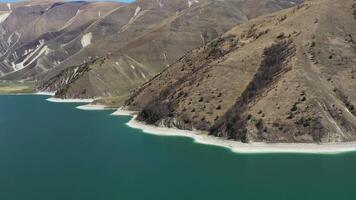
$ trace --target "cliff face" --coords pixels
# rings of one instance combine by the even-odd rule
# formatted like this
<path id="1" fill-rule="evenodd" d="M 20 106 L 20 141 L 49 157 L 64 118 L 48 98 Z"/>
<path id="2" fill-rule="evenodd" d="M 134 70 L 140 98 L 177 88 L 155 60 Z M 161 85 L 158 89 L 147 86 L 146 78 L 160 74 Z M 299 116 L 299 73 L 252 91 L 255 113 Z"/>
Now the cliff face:
<path id="1" fill-rule="evenodd" d="M 138 119 L 151 124 L 188 129 L 197 129 L 209 131 L 213 135 L 248 142 L 254 141 L 275 142 L 335 142 L 356 140 L 356 117 L 355 113 L 356 91 L 355 71 L 356 61 L 356 21 L 354 16 L 356 4 L 356 0 L 346 0 L 342 3 L 331 0 L 316 0 L 305 2 L 299 6 L 255 19 L 234 28 L 222 36 L 203 46 L 190 52 L 132 93 L 125 105 L 130 109 L 140 111 Z"/>

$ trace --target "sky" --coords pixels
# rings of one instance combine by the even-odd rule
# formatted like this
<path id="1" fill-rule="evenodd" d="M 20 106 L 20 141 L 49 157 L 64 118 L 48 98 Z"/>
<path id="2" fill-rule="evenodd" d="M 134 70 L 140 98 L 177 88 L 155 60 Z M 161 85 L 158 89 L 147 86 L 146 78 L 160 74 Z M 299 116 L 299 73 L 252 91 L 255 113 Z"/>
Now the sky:
<path id="1" fill-rule="evenodd" d="M 106 0 L 108 1 L 112 1 L 125 2 L 130 3 L 128 2 L 132 2 L 135 0 Z M 0 2 L 15 2 L 18 0 L 0 0 Z M 99 1 L 107 1 L 105 0 L 96 0 Z M 57 0 L 60 1 L 62 0 Z"/>

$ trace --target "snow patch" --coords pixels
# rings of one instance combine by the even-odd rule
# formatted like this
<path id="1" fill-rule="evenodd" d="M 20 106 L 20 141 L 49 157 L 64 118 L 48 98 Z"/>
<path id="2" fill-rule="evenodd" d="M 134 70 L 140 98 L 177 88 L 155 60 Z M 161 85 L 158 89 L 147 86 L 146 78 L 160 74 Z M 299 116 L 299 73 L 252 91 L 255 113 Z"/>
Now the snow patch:
<path id="1" fill-rule="evenodd" d="M 162 8 L 164 7 L 164 4 L 159 0 L 157 1 L 161 9 Z"/>
<path id="2" fill-rule="evenodd" d="M 11 3 L 8 3 L 6 4 L 9 10 L 11 10 Z"/>
<path id="3" fill-rule="evenodd" d="M 141 71 L 141 75 L 145 80 L 146 78 L 146 77 L 144 73 L 142 72 Z"/>
<path id="4" fill-rule="evenodd" d="M 62 62 L 57 60 L 52 63 L 57 66 L 58 65 Z"/>
<path id="5" fill-rule="evenodd" d="M 136 17 L 141 10 L 141 7 L 139 5 L 136 9 L 133 17 Z"/>
<path id="6" fill-rule="evenodd" d="M 8 12 L 6 13 L 0 14 L 0 23 L 3 23 L 8 17 L 11 13 L 12 12 Z"/>
<path id="7" fill-rule="evenodd" d="M 47 55 L 51 53 L 52 52 L 54 51 L 52 50 L 46 46 L 45 47 L 45 52 L 44 50 L 45 54 L 46 55 Z"/>
<path id="8" fill-rule="evenodd" d="M 83 47 L 83 48 L 91 44 L 92 37 L 92 33 L 90 32 L 88 33 L 86 33 L 81 39 L 81 43 Z"/>
<path id="9" fill-rule="evenodd" d="M 135 66 L 131 65 L 129 66 L 134 70 L 135 70 Z"/>
<path id="10" fill-rule="evenodd" d="M 199 3 L 199 1 L 197 0 L 188 0 L 188 5 L 189 9 L 194 3 Z"/>
<path id="11" fill-rule="evenodd" d="M 140 11 L 141 13 L 141 8 L 139 5 L 136 9 L 134 14 L 131 18 L 128 23 L 121 28 L 119 32 L 122 32 L 127 30 L 128 26 L 134 22 L 139 16 Z"/>
<path id="12" fill-rule="evenodd" d="M 13 73 L 14 72 L 15 72 L 23 69 L 27 67 L 37 60 L 42 54 L 48 52 L 49 50 L 49 48 L 42 43 L 31 53 L 30 53 L 22 62 L 14 64 L 16 63 L 12 62 Z M 37 54 L 37 55 L 34 54 L 38 53 Z M 32 56 L 36 55 L 35 56 L 35 57 Z M 28 64 L 25 64 L 26 63 Z"/>
<path id="13" fill-rule="evenodd" d="M 76 67 L 74 70 L 74 74 L 76 74 L 79 68 L 80 67 Z"/>
<path id="14" fill-rule="evenodd" d="M 67 21 L 61 29 L 65 29 L 66 28 L 72 24 L 73 24 L 73 23 L 76 18 L 81 12 L 82 11 L 78 9 L 76 13 L 72 18 Z"/>
<path id="15" fill-rule="evenodd" d="M 14 46 L 17 42 L 18 42 L 21 36 L 21 34 L 15 31 L 15 32 L 11 34 L 7 40 L 7 42 L 10 46 L 13 41 L 13 36 L 16 35 L 17 36 L 17 40 L 14 45 L 13 43 Z"/>
<path id="16" fill-rule="evenodd" d="M 15 33 L 13 33 L 8 37 L 7 42 L 9 44 L 13 43 L 12 42 L 12 38 Z"/>

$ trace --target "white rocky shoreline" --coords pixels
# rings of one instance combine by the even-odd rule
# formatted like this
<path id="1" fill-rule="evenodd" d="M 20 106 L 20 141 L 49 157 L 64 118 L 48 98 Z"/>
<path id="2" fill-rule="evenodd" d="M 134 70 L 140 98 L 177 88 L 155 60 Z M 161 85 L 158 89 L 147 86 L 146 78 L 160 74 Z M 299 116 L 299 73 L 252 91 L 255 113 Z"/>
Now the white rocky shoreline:
<path id="1" fill-rule="evenodd" d="M 145 124 L 136 120 L 137 116 L 135 112 L 124 110 L 120 108 L 115 112 L 111 115 L 122 116 L 134 116 L 127 124 L 129 127 L 142 130 L 145 133 L 162 136 L 175 136 L 188 137 L 192 138 L 194 142 L 204 144 L 218 146 L 230 149 L 232 152 L 239 153 L 298 153 L 321 154 L 335 154 L 356 151 L 356 142 L 336 143 L 320 144 L 298 143 L 278 143 L 274 144 L 260 143 L 244 143 L 231 140 L 227 140 L 213 136 L 209 135 L 205 132 L 199 131 L 191 131 L 160 127 Z"/>
<path id="2" fill-rule="evenodd" d="M 51 96 L 50 98 L 46 99 L 47 101 L 57 103 L 89 103 L 87 104 L 78 106 L 75 108 L 82 110 L 117 110 L 114 108 L 110 108 L 104 105 L 98 104 L 92 104 L 95 100 L 94 98 L 82 99 L 75 98 L 67 99 L 58 98 L 54 97 L 55 93 L 51 92 L 38 92 L 34 94 L 38 95 Z"/>
<path id="3" fill-rule="evenodd" d="M 227 148 L 236 153 L 297 153 L 320 154 L 335 154 L 356 151 L 356 142 L 332 143 L 321 144 L 299 143 L 277 143 L 273 144 L 267 143 L 244 143 L 231 140 L 227 140 L 208 135 L 207 133 L 200 131 L 194 131 L 182 130 L 171 128 L 159 127 L 145 124 L 136 120 L 137 114 L 138 113 L 120 108 L 110 115 L 119 116 L 132 116 L 132 118 L 126 125 L 132 128 L 139 129 L 148 134 L 163 136 L 171 136 L 190 137 L 197 143 L 205 144 Z M 95 100 L 93 99 L 61 99 L 50 97 L 48 101 L 56 103 L 90 103 L 75 107 L 82 110 L 116 110 L 112 108 L 108 108 L 103 105 L 90 104 Z M 40 95 L 49 95 L 49 93 L 36 93 Z"/>
<path id="4" fill-rule="evenodd" d="M 46 100 L 48 101 L 58 103 L 91 103 L 95 100 L 93 99 L 64 99 L 52 97 L 47 99 Z"/>

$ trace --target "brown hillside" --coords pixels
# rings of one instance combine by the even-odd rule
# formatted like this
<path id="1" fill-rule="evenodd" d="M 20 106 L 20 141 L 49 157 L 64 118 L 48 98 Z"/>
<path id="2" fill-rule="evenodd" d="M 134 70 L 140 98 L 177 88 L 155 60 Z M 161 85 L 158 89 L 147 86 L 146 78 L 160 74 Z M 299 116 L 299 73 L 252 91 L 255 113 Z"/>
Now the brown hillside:
<path id="1" fill-rule="evenodd" d="M 247 142 L 252 141 L 277 142 L 332 142 L 356 140 L 356 110 L 354 106 L 356 101 L 356 20 L 355 16 L 356 0 L 335 1 L 331 0 L 310 0 L 296 7 L 270 15 L 261 17 L 234 28 L 219 38 L 198 49 L 193 50 L 134 92 L 126 104 L 129 109 L 140 111 L 138 119 L 151 124 L 186 129 L 197 129 L 209 131 L 213 135 Z"/>

